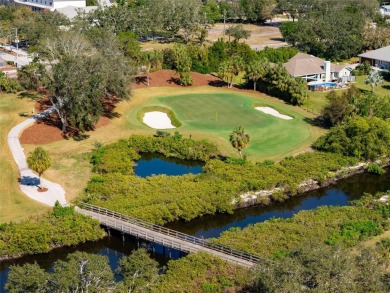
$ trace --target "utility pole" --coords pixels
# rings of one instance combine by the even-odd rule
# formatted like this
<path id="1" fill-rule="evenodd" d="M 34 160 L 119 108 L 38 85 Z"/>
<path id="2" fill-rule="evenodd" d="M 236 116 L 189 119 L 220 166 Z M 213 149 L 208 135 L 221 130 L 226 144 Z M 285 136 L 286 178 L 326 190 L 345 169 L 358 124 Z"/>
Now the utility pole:
<path id="1" fill-rule="evenodd" d="M 223 12 L 223 19 L 224 23 L 223 28 L 223 34 L 224 38 L 223 38 L 225 41 L 225 33 L 226 27 L 225 29 L 226 21 L 226 9 L 224 9 Z"/>
<path id="2" fill-rule="evenodd" d="M 15 36 L 16 50 L 17 50 L 16 53 L 16 61 L 15 64 L 17 69 L 18 67 L 18 45 L 19 41 L 18 36 L 18 30 L 19 29 L 15 28 Z"/>

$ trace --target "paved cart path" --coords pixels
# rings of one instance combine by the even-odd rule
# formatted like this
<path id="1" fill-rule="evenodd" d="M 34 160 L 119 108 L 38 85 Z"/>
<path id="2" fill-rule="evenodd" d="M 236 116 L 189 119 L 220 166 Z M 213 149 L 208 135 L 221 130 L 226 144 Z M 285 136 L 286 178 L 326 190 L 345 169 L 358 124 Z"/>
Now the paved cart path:
<path id="1" fill-rule="evenodd" d="M 24 150 L 20 143 L 19 137 L 22 131 L 27 127 L 35 123 L 54 110 L 51 108 L 26 120 L 12 128 L 8 135 L 8 144 L 19 171 L 20 175 L 20 188 L 22 192 L 32 199 L 50 206 L 54 206 L 55 202 L 58 201 L 63 205 L 68 205 L 65 198 L 65 192 L 61 185 L 42 178 L 41 180 L 42 186 L 49 189 L 45 192 L 37 192 L 39 180 L 38 176 L 30 169 L 28 167 Z"/>

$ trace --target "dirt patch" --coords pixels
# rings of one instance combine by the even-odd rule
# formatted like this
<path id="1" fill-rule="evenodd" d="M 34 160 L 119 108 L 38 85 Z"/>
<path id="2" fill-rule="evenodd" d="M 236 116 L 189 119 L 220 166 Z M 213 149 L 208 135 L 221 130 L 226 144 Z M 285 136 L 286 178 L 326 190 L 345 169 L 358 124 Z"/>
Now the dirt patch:
<path id="1" fill-rule="evenodd" d="M 275 48 L 287 46 L 289 45 L 284 41 L 278 26 L 264 25 L 244 24 L 243 26 L 245 30 L 250 30 L 251 35 L 248 39 L 239 41 L 247 44 L 253 49 L 257 50 L 261 50 L 267 47 Z M 226 30 L 228 27 L 238 25 L 234 23 L 225 23 L 225 27 L 223 23 L 217 23 L 209 30 L 207 40 L 208 42 L 212 43 L 216 42 L 219 38 L 225 38 L 226 42 L 228 40 L 228 36 L 224 35 L 224 26 Z M 233 40 L 233 38 L 230 39 Z"/>
<path id="2" fill-rule="evenodd" d="M 172 70 L 160 70 L 150 74 L 150 83 L 149 87 L 183 87 L 179 83 L 179 76 Z M 202 74 L 195 72 L 191 72 L 191 76 L 193 80 L 193 87 L 201 86 L 214 85 L 218 85 L 218 83 L 221 83 L 221 86 L 225 83 L 219 79 L 219 78 L 209 74 Z M 147 87 L 147 80 L 146 76 L 141 76 L 136 78 L 136 82 L 134 86 L 135 89 L 140 88 Z"/>

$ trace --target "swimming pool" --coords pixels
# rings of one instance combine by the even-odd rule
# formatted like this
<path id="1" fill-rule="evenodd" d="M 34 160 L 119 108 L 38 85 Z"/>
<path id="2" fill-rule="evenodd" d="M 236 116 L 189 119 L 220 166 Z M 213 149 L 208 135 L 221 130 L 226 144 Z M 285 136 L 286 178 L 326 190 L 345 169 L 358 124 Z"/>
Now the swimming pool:
<path id="1" fill-rule="evenodd" d="M 338 84 L 331 82 L 321 82 L 323 83 L 319 83 L 310 85 L 312 87 L 334 87 Z"/>
<path id="2" fill-rule="evenodd" d="M 322 89 L 330 89 L 336 87 L 337 83 L 329 82 L 319 82 L 321 83 L 312 84 L 311 83 L 310 88 L 311 90 Z"/>

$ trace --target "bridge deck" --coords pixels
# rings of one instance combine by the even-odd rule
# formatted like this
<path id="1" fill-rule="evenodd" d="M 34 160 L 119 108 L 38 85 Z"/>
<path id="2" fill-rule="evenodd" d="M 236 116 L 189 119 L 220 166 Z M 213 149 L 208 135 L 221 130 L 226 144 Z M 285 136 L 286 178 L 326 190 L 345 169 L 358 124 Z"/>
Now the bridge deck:
<path id="1" fill-rule="evenodd" d="M 143 227 L 144 222 L 139 220 L 141 225 L 133 222 L 131 218 L 127 219 L 127 217 L 104 209 L 94 210 L 89 206 L 84 205 L 83 208 L 77 208 L 76 210 L 82 214 L 90 216 L 95 219 L 99 220 L 101 224 L 109 228 L 114 229 L 133 236 L 139 237 L 145 240 L 160 244 L 164 246 L 182 251 L 187 253 L 191 253 L 201 251 L 207 252 L 230 262 L 250 268 L 254 266 L 259 260 L 256 256 L 251 255 L 218 245 L 210 243 L 206 240 L 198 238 L 175 231 L 168 229 L 164 227 L 147 223 L 151 227 Z"/>

